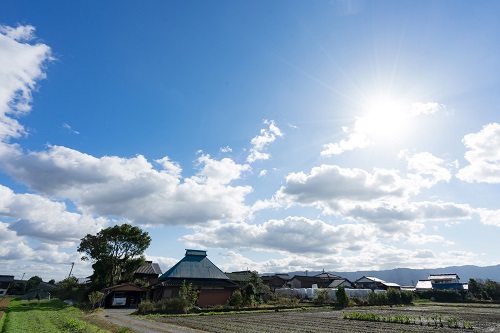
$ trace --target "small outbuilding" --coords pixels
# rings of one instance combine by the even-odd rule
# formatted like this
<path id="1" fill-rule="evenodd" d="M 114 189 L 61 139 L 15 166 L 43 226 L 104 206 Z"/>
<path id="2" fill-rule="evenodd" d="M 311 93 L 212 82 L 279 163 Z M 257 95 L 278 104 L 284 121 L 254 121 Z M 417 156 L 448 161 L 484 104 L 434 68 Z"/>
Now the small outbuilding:
<path id="1" fill-rule="evenodd" d="M 355 281 L 355 284 L 358 288 L 363 289 L 382 290 L 395 289 L 400 290 L 401 286 L 398 284 L 391 282 L 387 282 L 378 278 L 369 276 L 363 276 L 363 277 Z"/>
<path id="2" fill-rule="evenodd" d="M 140 287 L 132 283 L 125 283 L 103 289 L 102 291 L 104 294 L 104 307 L 126 307 L 133 308 L 137 307 L 139 303 L 147 298 L 148 289 Z"/>

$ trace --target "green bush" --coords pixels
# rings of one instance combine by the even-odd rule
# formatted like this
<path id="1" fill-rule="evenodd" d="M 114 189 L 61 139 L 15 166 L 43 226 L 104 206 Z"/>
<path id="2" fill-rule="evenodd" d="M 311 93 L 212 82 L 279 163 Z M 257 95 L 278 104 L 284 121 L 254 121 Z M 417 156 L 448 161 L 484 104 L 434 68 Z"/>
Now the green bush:
<path id="1" fill-rule="evenodd" d="M 386 293 L 379 293 L 371 292 L 369 295 L 368 299 L 368 303 L 371 305 L 384 305 L 388 304 L 388 301 Z"/>
<path id="2" fill-rule="evenodd" d="M 295 297 L 288 297 L 274 294 L 267 303 L 271 305 L 282 306 L 296 306 L 299 302 L 299 298 Z"/>
<path id="3" fill-rule="evenodd" d="M 138 313 L 140 314 L 144 314 L 151 313 L 155 311 L 155 304 L 152 302 L 148 300 L 144 301 L 142 301 L 138 306 Z"/>
<path id="4" fill-rule="evenodd" d="M 319 305 L 327 303 L 329 300 L 329 293 L 328 289 L 319 289 L 317 290 L 316 291 L 316 298 L 312 302 Z"/>
<path id="5" fill-rule="evenodd" d="M 233 292 L 229 300 L 229 305 L 237 307 L 242 306 L 244 300 L 243 297 L 242 293 L 238 290 L 237 290 Z"/>
<path id="6" fill-rule="evenodd" d="M 177 298 L 173 298 L 169 299 L 166 299 L 161 301 L 157 303 L 157 309 L 162 312 L 164 313 L 175 314 L 184 314 L 188 313 L 189 308 L 189 304 L 185 299 Z"/>
<path id="7" fill-rule="evenodd" d="M 426 291 L 420 292 L 418 294 L 421 299 L 429 299 L 434 300 L 440 302 L 463 302 L 465 298 L 465 294 L 461 294 L 455 291 L 451 290 L 430 290 Z"/>
<path id="8" fill-rule="evenodd" d="M 349 304 L 349 298 L 346 292 L 344 287 L 341 286 L 337 288 L 336 294 L 337 302 L 340 307 L 347 307 Z"/>

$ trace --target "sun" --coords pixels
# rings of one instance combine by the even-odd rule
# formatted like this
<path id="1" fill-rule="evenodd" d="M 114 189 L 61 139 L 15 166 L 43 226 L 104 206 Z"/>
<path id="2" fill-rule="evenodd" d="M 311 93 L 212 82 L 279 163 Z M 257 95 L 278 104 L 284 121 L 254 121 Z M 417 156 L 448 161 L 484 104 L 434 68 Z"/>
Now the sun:
<path id="1" fill-rule="evenodd" d="M 375 138 L 396 138 L 404 134 L 410 124 L 410 120 L 408 114 L 408 104 L 389 95 L 379 95 L 373 98 L 367 99 L 363 106 L 363 115 L 357 121 L 356 126 L 358 126 L 357 130 L 364 132 L 367 136 Z"/>

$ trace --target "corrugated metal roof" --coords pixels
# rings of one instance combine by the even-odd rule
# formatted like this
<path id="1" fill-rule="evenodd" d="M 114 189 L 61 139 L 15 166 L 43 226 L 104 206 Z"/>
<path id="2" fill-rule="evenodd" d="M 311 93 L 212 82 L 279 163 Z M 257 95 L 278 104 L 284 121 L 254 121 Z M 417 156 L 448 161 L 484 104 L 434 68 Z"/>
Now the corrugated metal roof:
<path id="1" fill-rule="evenodd" d="M 363 276 L 363 277 L 355 281 L 356 283 L 373 282 L 385 283 L 385 281 L 375 277 L 369 276 Z"/>
<path id="2" fill-rule="evenodd" d="M 154 274 L 158 275 L 162 274 L 162 272 L 158 264 L 156 263 L 148 262 L 148 263 L 138 268 L 134 273 L 141 274 L 155 275 Z"/>
<path id="3" fill-rule="evenodd" d="M 417 290 L 423 290 L 432 289 L 432 284 L 430 280 L 419 280 L 416 285 L 415 288 Z"/>
<path id="4" fill-rule="evenodd" d="M 206 251 L 191 250 L 187 250 L 185 257 L 166 272 L 158 278 L 161 281 L 172 278 L 189 279 L 216 279 L 229 280 L 229 278 L 215 265 L 206 257 Z M 205 255 L 201 255 L 204 251 Z"/>

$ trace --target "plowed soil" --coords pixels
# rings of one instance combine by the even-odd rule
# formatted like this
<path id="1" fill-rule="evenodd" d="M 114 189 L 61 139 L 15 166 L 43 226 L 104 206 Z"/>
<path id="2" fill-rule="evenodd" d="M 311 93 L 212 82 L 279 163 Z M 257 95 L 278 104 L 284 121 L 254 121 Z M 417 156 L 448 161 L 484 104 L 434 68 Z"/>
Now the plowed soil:
<path id="1" fill-rule="evenodd" d="M 408 333 L 421 332 L 500 332 L 500 306 L 476 306 L 433 305 L 429 306 L 385 307 L 350 308 L 343 311 L 348 312 L 356 311 L 376 313 L 381 315 L 392 316 L 400 314 L 415 317 L 428 317 L 442 315 L 444 327 L 424 324 L 408 324 L 360 321 L 343 319 L 342 310 L 321 310 L 265 313 L 255 313 L 195 316 L 153 316 L 149 318 L 155 321 L 216 333 L 249 333 L 276 332 L 281 333 L 330 332 L 371 332 L 375 333 L 392 332 L 403 332 Z M 449 328 L 447 324 L 448 317 L 473 323 L 473 329 L 457 328 Z"/>

